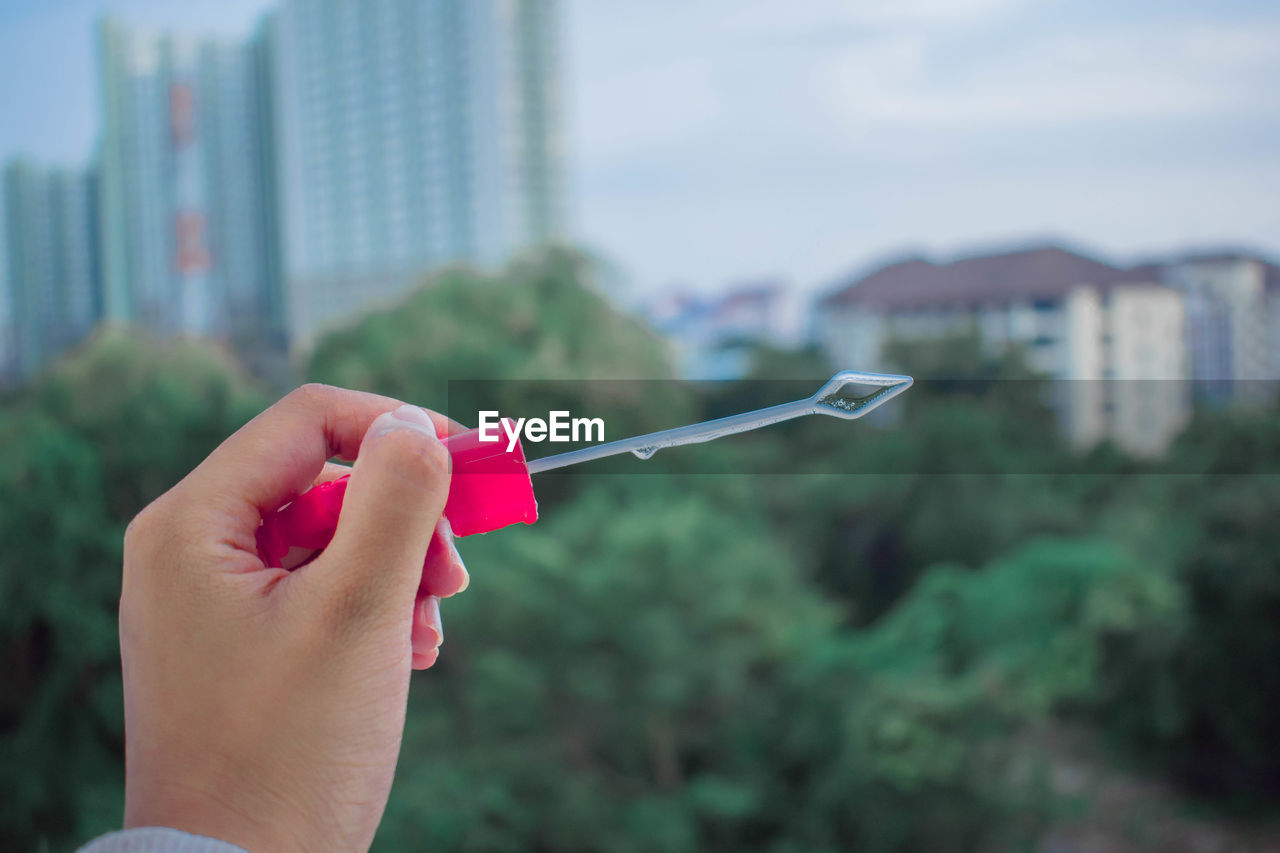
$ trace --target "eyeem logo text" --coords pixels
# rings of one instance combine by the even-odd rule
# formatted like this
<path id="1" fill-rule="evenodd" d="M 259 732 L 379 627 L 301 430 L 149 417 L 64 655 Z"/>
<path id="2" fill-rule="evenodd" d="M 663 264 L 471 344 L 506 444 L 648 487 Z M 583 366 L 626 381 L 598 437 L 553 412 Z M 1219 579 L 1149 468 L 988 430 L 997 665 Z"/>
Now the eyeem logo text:
<path id="1" fill-rule="evenodd" d="M 500 433 L 507 437 L 507 452 L 513 452 L 522 435 L 525 440 L 534 443 L 545 441 L 558 443 L 588 441 L 604 442 L 604 422 L 602 418 L 572 418 L 569 411 L 550 411 L 546 420 L 539 418 L 501 419 L 498 411 L 479 411 L 478 417 L 479 441 L 484 442 L 496 442 L 502 439 Z"/>

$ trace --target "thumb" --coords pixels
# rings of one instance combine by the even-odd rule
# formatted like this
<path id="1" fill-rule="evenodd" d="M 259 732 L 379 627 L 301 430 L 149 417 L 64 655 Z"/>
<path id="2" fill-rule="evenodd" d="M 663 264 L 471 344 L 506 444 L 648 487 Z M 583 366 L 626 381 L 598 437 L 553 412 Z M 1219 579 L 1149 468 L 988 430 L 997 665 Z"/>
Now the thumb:
<path id="1" fill-rule="evenodd" d="M 450 480 L 450 457 L 427 414 L 418 407 L 406 405 L 375 418 L 365 435 L 347 487 L 335 535 L 327 549 L 314 564 L 321 581 L 352 615 L 392 614 L 403 605 L 403 615 L 409 619 L 429 544 L 447 499 Z"/>

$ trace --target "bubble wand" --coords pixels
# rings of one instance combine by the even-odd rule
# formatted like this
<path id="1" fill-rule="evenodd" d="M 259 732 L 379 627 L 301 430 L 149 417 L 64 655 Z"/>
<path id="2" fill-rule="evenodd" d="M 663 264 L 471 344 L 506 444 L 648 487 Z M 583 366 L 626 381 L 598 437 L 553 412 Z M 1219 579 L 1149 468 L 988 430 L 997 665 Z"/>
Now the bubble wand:
<path id="1" fill-rule="evenodd" d="M 444 513 L 457 537 L 489 532 L 517 523 L 532 524 L 539 518 L 530 475 L 625 453 L 647 460 L 661 449 L 706 442 L 809 415 L 820 414 L 851 420 L 859 418 L 910 388 L 914 380 L 909 376 L 841 370 L 810 397 L 739 414 L 604 443 L 528 461 L 518 440 L 508 449 L 502 440 L 483 440 L 478 428 L 444 438 L 452 463 L 450 490 Z M 314 487 L 264 519 L 258 534 L 259 552 L 268 565 L 279 566 L 292 547 L 318 551 L 328 545 L 336 529 L 348 477 Z M 859 385 L 873 390 L 860 394 L 851 390 Z"/>

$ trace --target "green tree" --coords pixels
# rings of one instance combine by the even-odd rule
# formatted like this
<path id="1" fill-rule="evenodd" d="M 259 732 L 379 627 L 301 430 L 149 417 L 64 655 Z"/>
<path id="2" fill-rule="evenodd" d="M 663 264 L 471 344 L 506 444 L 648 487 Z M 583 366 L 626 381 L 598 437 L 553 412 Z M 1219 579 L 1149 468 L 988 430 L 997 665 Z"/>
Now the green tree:
<path id="1" fill-rule="evenodd" d="M 4 849 L 32 849 L 40 839 L 66 843 L 116 822 L 121 805 L 123 739 L 115 613 L 119 587 L 119 546 L 122 527 L 106 517 L 102 471 L 94 447 L 59 424 L 37 414 L 4 417 L 0 432 L 6 451 L 0 458 L 0 603 L 0 840 Z"/>
<path id="2" fill-rule="evenodd" d="M 203 460 L 220 442 L 264 408 L 270 398 L 252 382 L 231 354 L 208 342 L 183 340 L 162 343 L 135 332 L 111 332 L 97 336 L 91 344 L 54 366 L 33 389 L 27 405 L 42 412 L 97 449 L 111 516 L 124 523 Z"/>
<path id="3" fill-rule="evenodd" d="M 702 477 L 681 483 L 641 476 L 596 478 L 577 499 L 532 527 L 466 541 L 460 547 L 477 570 L 469 593 L 445 604 L 447 642 L 438 669 L 416 684 L 400 774 L 380 840 L 389 847 L 498 851 L 536 849 L 693 850 L 730 842 L 746 843 L 754 816 L 770 812 L 771 769 L 757 757 L 773 734 L 762 722 L 783 712 L 780 689 L 796 659 L 812 654 L 833 637 L 833 614 L 804 586 L 787 554 L 771 542 L 756 511 L 715 502 L 701 493 Z"/>
<path id="4" fill-rule="evenodd" d="M 1154 496 L 1158 517 L 1146 533 L 1150 548 L 1177 583 L 1183 604 L 1176 617 L 1111 640 L 1106 649 L 1110 677 L 1102 697 L 1104 721 L 1135 751 L 1197 791 L 1254 805 L 1269 805 L 1280 792 L 1280 719 L 1274 711 L 1280 700 L 1280 636 L 1276 629 L 1280 605 L 1280 478 L 1280 425 L 1271 409 L 1202 413 L 1175 446 L 1164 466 L 1170 473 L 1160 479 L 1161 489 Z"/>
<path id="5" fill-rule="evenodd" d="M 471 426 L 479 407 L 494 408 L 521 416 L 534 416 L 558 407 L 605 418 L 612 438 L 669 424 L 681 414 L 682 400 L 669 383 L 672 373 L 661 341 L 643 323 L 618 311 L 594 286 L 592 264 L 583 256 L 564 250 L 550 250 L 493 275 L 459 268 L 435 275 L 394 309 L 369 314 L 352 327 L 324 337 L 311 357 L 308 375 L 318 381 L 380 393 L 446 411 Z"/>

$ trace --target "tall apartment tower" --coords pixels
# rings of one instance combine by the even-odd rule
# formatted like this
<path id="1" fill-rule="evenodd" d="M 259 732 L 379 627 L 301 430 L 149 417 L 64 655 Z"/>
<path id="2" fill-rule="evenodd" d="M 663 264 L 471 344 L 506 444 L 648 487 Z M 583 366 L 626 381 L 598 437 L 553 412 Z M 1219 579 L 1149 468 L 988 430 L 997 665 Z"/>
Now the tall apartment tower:
<path id="1" fill-rule="evenodd" d="M 230 339 L 262 336 L 279 326 L 278 300 L 273 292 L 269 168 L 260 47 L 257 43 L 233 44 L 137 30 L 107 18 L 99 24 L 98 39 L 103 122 L 100 158 L 104 312 L 106 321 L 133 324 L 160 334 L 198 334 Z"/>
<path id="2" fill-rule="evenodd" d="M 84 339 L 92 329 L 98 317 L 99 306 L 94 178 L 84 170 L 41 168 L 20 160 L 8 164 L 0 182 L 0 380 L 15 381 L 28 378 L 50 359 Z"/>
<path id="3" fill-rule="evenodd" d="M 557 239 L 562 229 L 562 166 L 557 48 L 557 0 L 285 0 L 263 25 L 269 45 L 273 129 L 285 310 L 292 345 L 306 350 L 318 333 L 371 304 L 397 296 L 433 267 L 459 261 L 490 265 L 507 259 L 512 253 Z"/>

